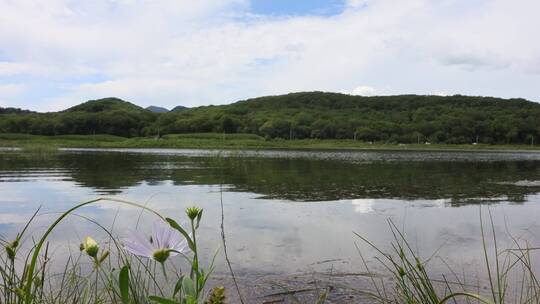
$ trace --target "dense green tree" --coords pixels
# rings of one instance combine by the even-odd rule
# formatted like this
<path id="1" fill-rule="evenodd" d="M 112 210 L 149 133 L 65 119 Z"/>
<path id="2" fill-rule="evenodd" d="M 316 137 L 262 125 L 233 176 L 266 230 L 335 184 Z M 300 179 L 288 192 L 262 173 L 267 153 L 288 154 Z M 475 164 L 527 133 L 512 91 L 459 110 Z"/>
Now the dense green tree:
<path id="1" fill-rule="evenodd" d="M 378 133 L 374 130 L 368 127 L 358 127 L 355 132 L 356 132 L 356 138 L 360 140 L 367 141 L 374 141 L 378 139 Z"/>
<path id="2" fill-rule="evenodd" d="M 259 128 L 259 132 L 263 135 L 269 137 L 276 138 L 274 137 L 281 138 L 287 138 L 291 137 L 291 124 L 285 120 L 279 119 L 273 119 L 267 121 Z"/>
<path id="3" fill-rule="evenodd" d="M 540 134 L 540 104 L 520 99 L 504 99 L 487 97 L 451 96 L 424 96 L 410 95 L 366 97 L 320 92 L 306 92 L 244 100 L 229 105 L 200 107 L 164 113 L 153 113 L 123 100 L 112 98 L 89 101 L 61 112 L 39 113 L 10 108 L 0 108 L 0 133 L 24 133 L 46 135 L 77 134 L 97 134 L 102 133 L 123 136 L 154 136 L 175 133 L 198 133 L 202 132 L 251 133 L 273 138 L 296 139 L 310 138 L 331 139 L 354 139 L 368 141 L 400 143 L 413 143 L 428 141 L 434 143 L 490 143 L 531 144 Z"/>

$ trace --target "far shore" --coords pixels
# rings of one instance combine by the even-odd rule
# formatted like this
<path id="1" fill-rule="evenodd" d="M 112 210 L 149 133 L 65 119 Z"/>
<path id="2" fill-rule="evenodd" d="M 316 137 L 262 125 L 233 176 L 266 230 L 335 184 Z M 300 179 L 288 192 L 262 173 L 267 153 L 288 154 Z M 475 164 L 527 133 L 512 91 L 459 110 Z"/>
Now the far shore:
<path id="1" fill-rule="evenodd" d="M 523 152 L 540 151 L 540 146 L 535 145 L 489 144 L 441 144 L 419 143 L 412 144 L 404 143 L 373 143 L 344 139 L 295 139 L 291 140 L 279 139 L 265 139 L 256 135 L 244 134 L 227 134 L 203 133 L 201 134 L 182 134 L 166 135 L 160 138 L 154 137 L 142 137 L 128 138 L 106 135 L 76 135 L 44 136 L 21 134 L 0 134 L 0 149 L 7 150 L 14 148 L 31 151 L 54 150 L 62 148 L 152 148 L 189 149 L 223 149 L 238 150 L 242 149 L 257 150 L 261 149 L 306 150 L 381 150 L 414 151 L 490 151 Z"/>

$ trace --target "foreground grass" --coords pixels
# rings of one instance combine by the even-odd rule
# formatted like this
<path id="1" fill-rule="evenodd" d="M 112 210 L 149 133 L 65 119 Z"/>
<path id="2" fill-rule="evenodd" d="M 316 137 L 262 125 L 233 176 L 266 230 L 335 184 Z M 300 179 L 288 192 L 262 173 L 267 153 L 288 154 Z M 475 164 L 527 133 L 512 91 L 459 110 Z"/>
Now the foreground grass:
<path id="1" fill-rule="evenodd" d="M 489 212 L 488 229 L 485 228 L 485 223 L 480 210 L 480 230 L 484 259 L 483 267 L 487 270 L 487 287 L 469 285 L 472 279 L 460 274 L 443 260 L 442 262 L 448 267 L 449 277 L 443 275 L 439 278 L 429 271 L 429 266 L 433 258 L 422 259 L 395 224 L 389 219 L 391 231 L 394 237 L 394 241 L 391 245 L 392 251 L 384 251 L 356 232 L 357 237 L 372 247 L 380 254 L 376 259 L 387 271 L 394 283 L 390 288 L 388 282 L 378 281 L 372 275 L 372 281 L 375 291 L 372 296 L 381 303 L 410 304 L 475 303 L 492 304 L 504 304 L 508 303 L 523 304 L 540 303 L 540 284 L 534 267 L 533 254 L 539 248 L 530 246 L 527 241 L 510 236 L 515 247 L 508 249 L 500 249 L 497 245 L 497 237 L 491 214 Z M 372 273 L 364 257 L 360 254 L 367 273 Z M 487 244 L 491 240 L 494 246 L 493 252 L 489 252 Z"/>
<path id="2" fill-rule="evenodd" d="M 253 134 L 230 134 L 208 133 L 198 133 L 196 134 L 174 134 L 166 135 L 159 139 L 142 137 L 129 138 L 107 135 L 79 135 L 45 136 L 22 134 L 0 134 L 0 147 L 19 147 L 29 151 L 48 151 L 60 148 L 182 148 L 205 149 L 309 149 L 332 150 L 421 150 L 430 151 L 445 150 L 470 151 L 495 150 L 508 151 L 532 151 L 539 150 L 540 146 L 522 145 L 499 145 L 479 144 L 475 145 L 469 144 L 433 144 L 429 145 L 423 144 L 397 144 L 375 143 L 371 144 L 352 140 L 328 140 L 312 139 L 292 140 L 274 139 L 268 140 Z"/>
<path id="3" fill-rule="evenodd" d="M 180 226 L 174 219 L 165 217 L 143 205 L 123 200 L 99 198 L 79 204 L 61 214 L 45 231 L 38 239 L 32 239 L 30 247 L 25 232 L 38 212 L 36 212 L 19 234 L 12 240 L 0 240 L 4 250 L 0 256 L 0 303 L 12 304 L 51 303 L 135 303 L 192 304 L 204 303 L 213 304 L 224 303 L 224 290 L 221 286 L 208 291 L 206 286 L 213 269 L 213 264 L 205 269 L 199 263 L 198 246 L 196 237 L 203 210 L 194 206 L 186 209 L 189 224 L 184 227 Z M 87 236 L 80 245 L 80 254 L 68 256 L 63 273 L 53 273 L 50 267 L 53 255 L 49 252 L 48 238 L 59 223 L 69 216 L 78 216 L 74 213 L 79 209 L 92 204 L 106 201 L 143 209 L 152 213 L 158 219 L 149 238 L 145 235 L 133 234 L 127 239 L 121 240 L 114 237 L 112 233 L 99 223 L 86 218 L 105 231 L 110 238 L 103 241 L 97 241 Z M 168 258 L 176 255 L 186 259 L 189 271 L 182 273 L 180 269 L 169 263 Z"/>

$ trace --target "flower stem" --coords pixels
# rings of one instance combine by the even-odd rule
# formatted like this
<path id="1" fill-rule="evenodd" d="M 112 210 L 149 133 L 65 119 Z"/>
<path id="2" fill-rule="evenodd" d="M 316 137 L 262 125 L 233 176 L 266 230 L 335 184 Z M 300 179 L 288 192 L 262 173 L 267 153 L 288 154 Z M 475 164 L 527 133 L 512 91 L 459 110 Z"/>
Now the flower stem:
<path id="1" fill-rule="evenodd" d="M 163 262 L 159 263 L 161 264 L 163 274 L 167 283 L 168 283 L 168 277 L 166 273 L 165 263 Z"/>
<path id="2" fill-rule="evenodd" d="M 96 263 L 95 273 L 96 271 L 95 284 L 95 300 L 94 298 L 95 303 L 99 303 L 98 298 L 98 285 L 99 271 L 99 267 Z"/>
<path id="3" fill-rule="evenodd" d="M 196 234 L 196 230 L 193 218 L 191 221 L 192 235 L 192 237 L 194 245 L 194 254 L 192 266 L 192 276 L 194 273 L 195 277 L 195 283 L 197 299 L 199 298 L 199 291 L 200 293 L 199 286 L 199 278 L 200 274 L 199 271 L 197 245 Z"/>

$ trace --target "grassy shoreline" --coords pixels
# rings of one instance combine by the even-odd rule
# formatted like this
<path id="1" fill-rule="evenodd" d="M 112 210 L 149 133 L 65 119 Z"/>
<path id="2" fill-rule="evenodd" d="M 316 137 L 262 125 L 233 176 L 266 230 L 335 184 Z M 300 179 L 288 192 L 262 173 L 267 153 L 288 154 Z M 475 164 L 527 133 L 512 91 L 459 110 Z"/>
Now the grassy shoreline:
<path id="1" fill-rule="evenodd" d="M 462 144 L 410 144 L 368 143 L 351 140 L 329 140 L 313 139 L 291 140 L 275 139 L 267 140 L 256 135 L 248 134 L 229 134 L 204 133 L 200 134 L 176 134 L 166 135 L 159 139 L 143 137 L 129 138 L 107 135 L 79 135 L 45 136 L 22 134 L 0 134 L 0 147 L 14 147 L 26 150 L 54 150 L 58 148 L 165 148 L 214 149 L 283 149 L 306 150 L 407 150 L 414 151 L 418 150 L 425 151 L 507 151 L 511 152 L 530 151 L 540 151 L 540 146 L 522 145 Z"/>

